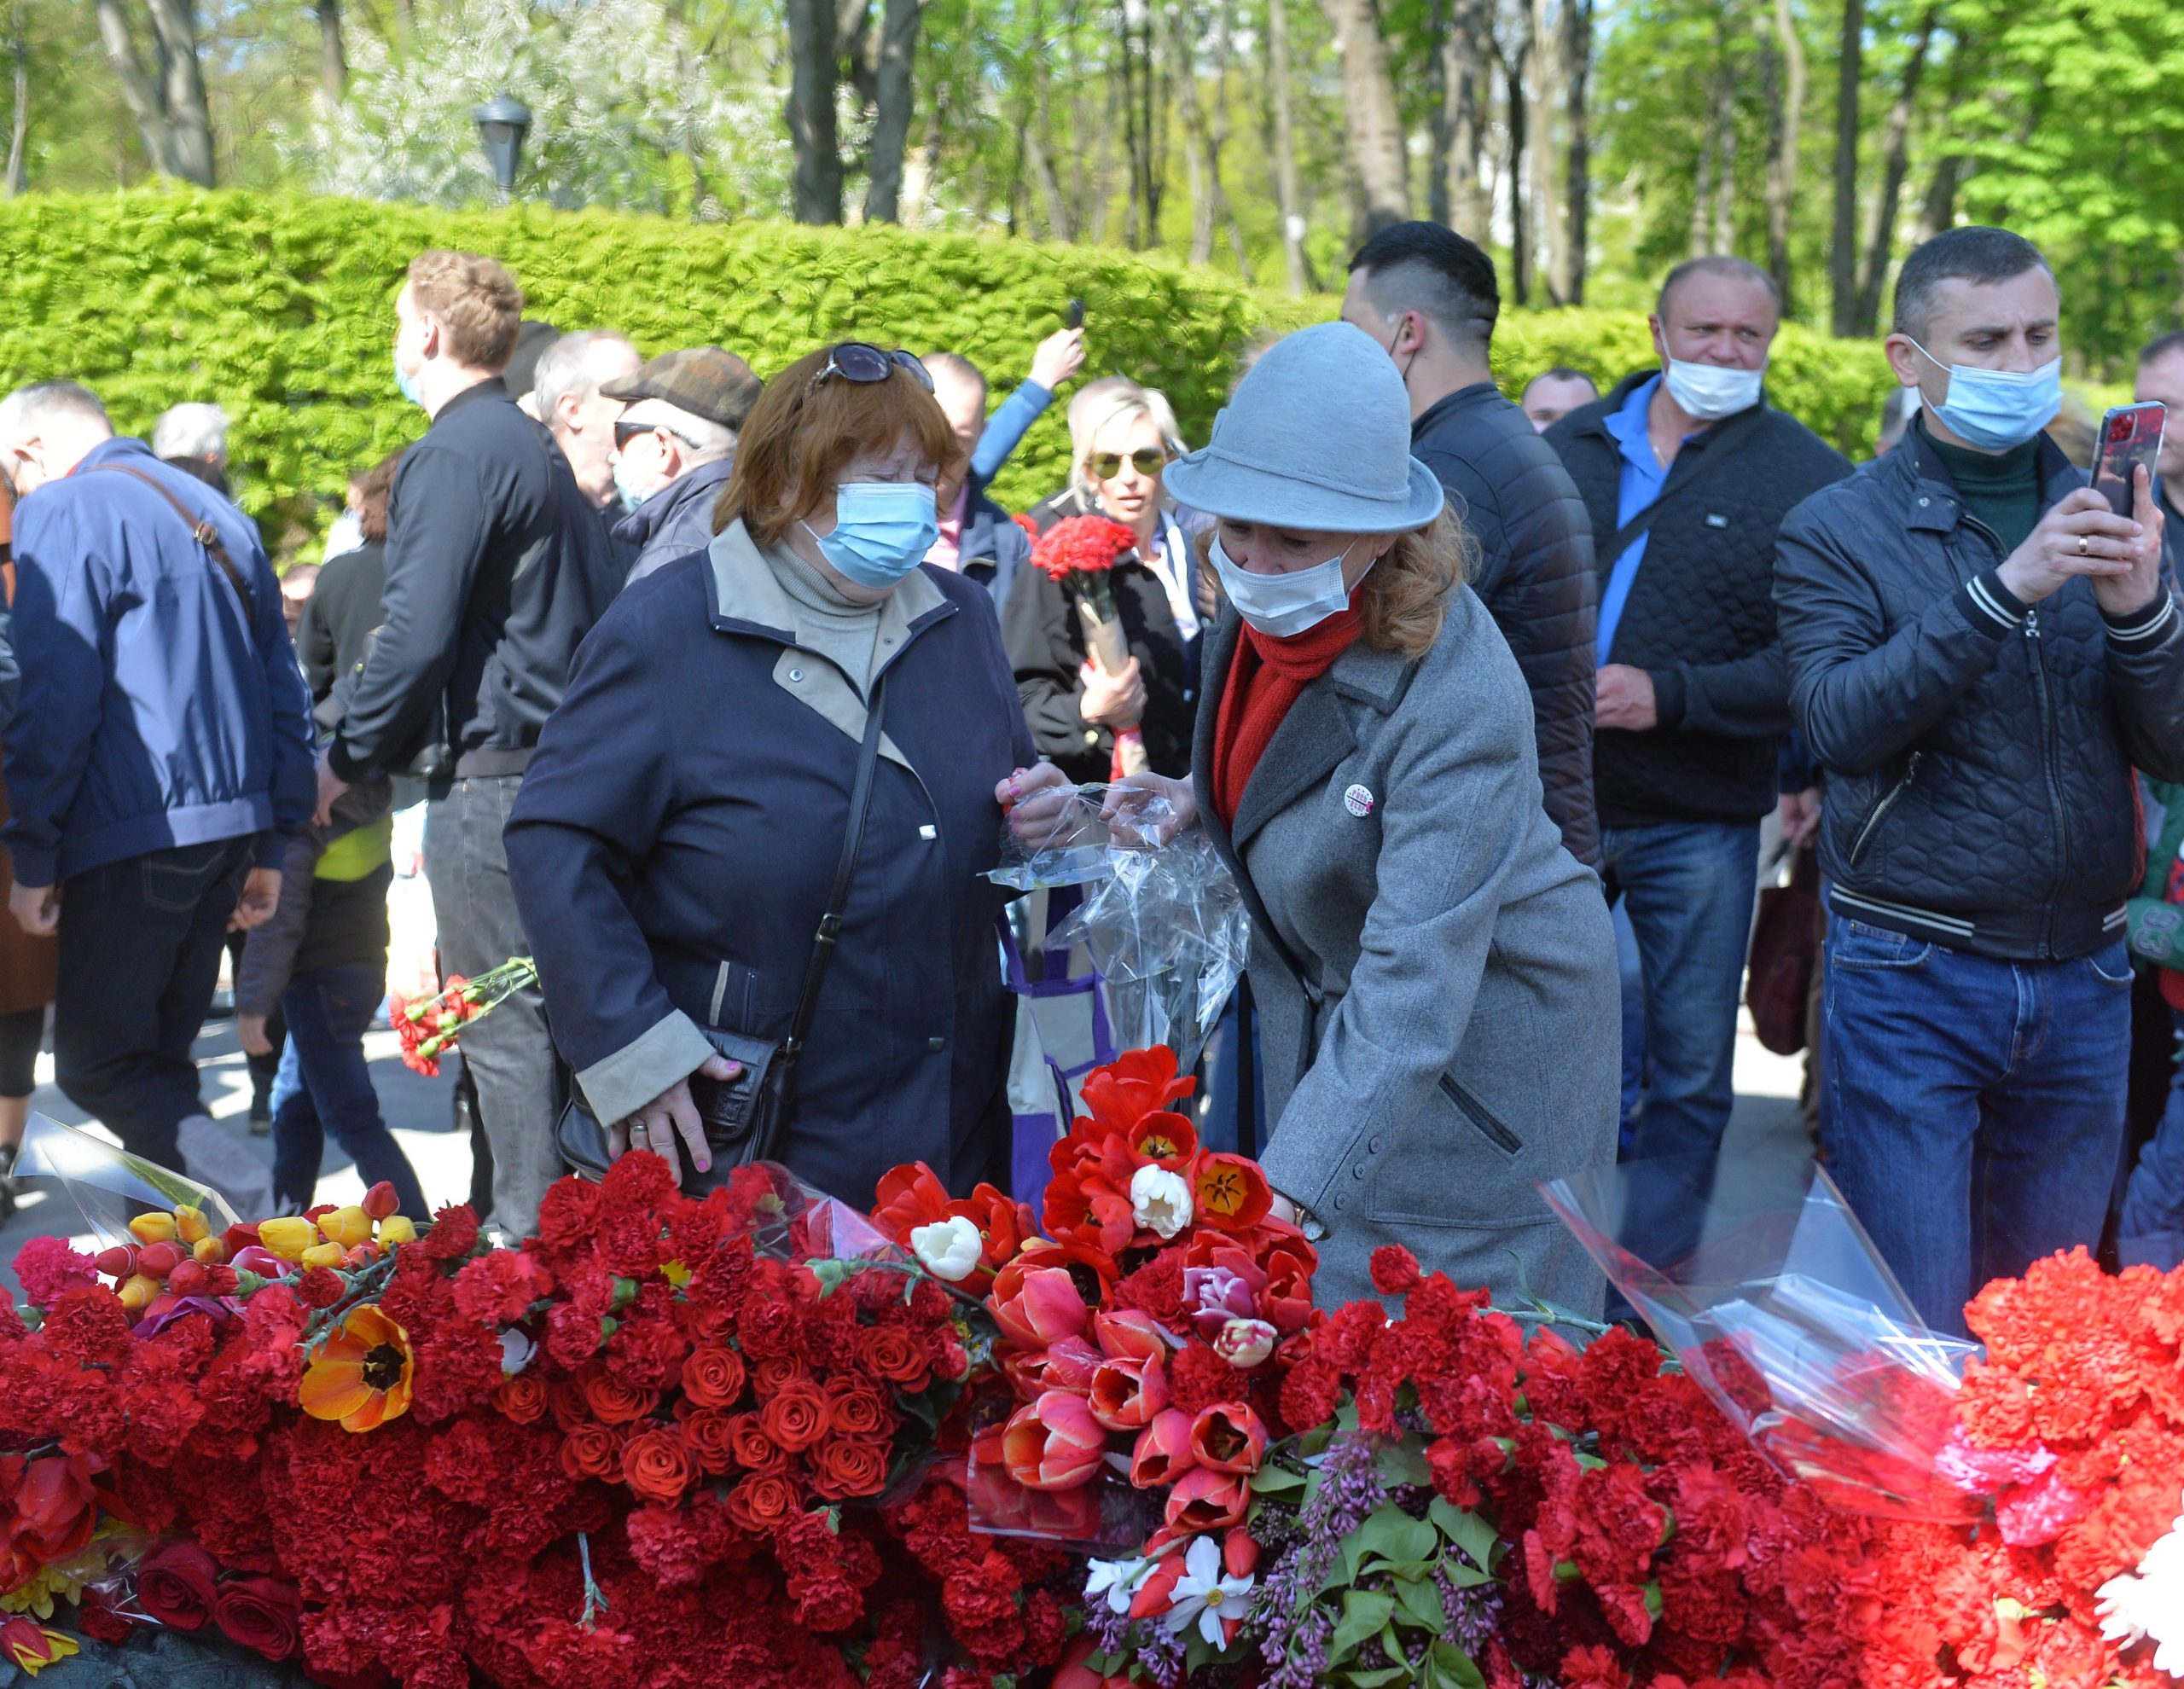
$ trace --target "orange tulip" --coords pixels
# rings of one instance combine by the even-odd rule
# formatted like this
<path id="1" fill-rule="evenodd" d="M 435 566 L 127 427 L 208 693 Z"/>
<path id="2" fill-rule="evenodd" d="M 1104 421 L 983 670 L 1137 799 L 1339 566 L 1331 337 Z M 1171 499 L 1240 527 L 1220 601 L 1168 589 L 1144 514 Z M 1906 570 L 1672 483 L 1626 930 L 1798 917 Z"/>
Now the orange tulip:
<path id="1" fill-rule="evenodd" d="M 1048 1390 L 1032 1405 L 1019 1409 L 1007 1424 L 1002 1438 L 1003 1456 L 1009 1475 L 1026 1489 L 1045 1491 L 1070 1489 L 1091 1482 L 1101 1471 L 1107 1434 L 1092 1417 L 1082 1398 L 1061 1390 Z"/>
<path id="2" fill-rule="evenodd" d="M 1036 1265 L 1036 1256 L 1020 1256 L 999 1274 L 987 1303 L 1004 1338 L 1021 1349 L 1041 1349 L 1063 1338 L 1081 1336 L 1090 1321 L 1090 1312 L 1069 1272 L 1060 1268 Z"/>
<path id="3" fill-rule="evenodd" d="M 1225 1403 L 1206 1407 L 1195 1416 L 1191 1429 L 1191 1449 L 1196 1466 L 1227 1474 L 1247 1476 L 1258 1471 L 1269 1437 L 1265 1425 L 1246 1403 Z"/>
<path id="4" fill-rule="evenodd" d="M 1184 1473 L 1170 1489 L 1165 1512 L 1165 1523 L 1180 1531 L 1199 1533 L 1219 1529 L 1240 1523 L 1252 1498 L 1246 1477 L 1220 1472 L 1206 1467 L 1196 1467 Z"/>
<path id="5" fill-rule="evenodd" d="M 1107 1429 L 1118 1431 L 1135 1431 L 1144 1429 L 1168 1403 L 1170 1392 L 1165 1369 L 1159 1360 L 1132 1357 L 1104 1360 L 1093 1373 L 1088 1394 L 1089 1409 L 1094 1418 Z"/>
<path id="6" fill-rule="evenodd" d="M 1197 1459 L 1191 1448 L 1192 1416 L 1170 1407 L 1159 1411 L 1138 1436 L 1134 1446 L 1130 1474 L 1132 1485 L 1139 1489 L 1153 1489 L 1170 1483 L 1194 1466 Z"/>
<path id="7" fill-rule="evenodd" d="M 369 1303 L 351 1310 L 336 1332 L 317 1351 L 299 1384 L 299 1402 L 305 1412 L 316 1419 L 337 1420 L 351 1432 L 367 1431 L 407 1412 L 410 1403 L 414 1357 L 404 1330 Z"/>

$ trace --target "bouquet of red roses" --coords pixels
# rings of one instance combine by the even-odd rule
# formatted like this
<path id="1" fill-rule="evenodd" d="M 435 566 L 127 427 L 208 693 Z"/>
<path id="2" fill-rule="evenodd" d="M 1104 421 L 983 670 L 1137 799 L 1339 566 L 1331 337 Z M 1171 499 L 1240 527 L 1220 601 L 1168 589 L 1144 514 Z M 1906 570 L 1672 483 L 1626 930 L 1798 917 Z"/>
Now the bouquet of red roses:
<path id="1" fill-rule="evenodd" d="M 1118 560 L 1134 551 L 1137 541 L 1132 530 L 1101 514 L 1064 519 L 1038 537 L 1032 548 L 1031 562 L 1065 589 L 1077 610 L 1092 659 L 1110 676 L 1121 673 L 1130 655 L 1109 586 L 1108 575 Z M 1135 725 L 1115 733 L 1114 776 L 1140 772 L 1147 766 L 1141 731 Z"/>
<path id="2" fill-rule="evenodd" d="M 439 1076 L 439 1057 L 455 1047 L 462 1028 L 488 1014 L 514 995 L 537 984 L 536 962 L 526 956 L 511 960 L 474 978 L 450 975 L 442 990 L 431 997 L 395 999 L 393 1022 L 401 1041 L 404 1065 L 427 1077 Z"/>

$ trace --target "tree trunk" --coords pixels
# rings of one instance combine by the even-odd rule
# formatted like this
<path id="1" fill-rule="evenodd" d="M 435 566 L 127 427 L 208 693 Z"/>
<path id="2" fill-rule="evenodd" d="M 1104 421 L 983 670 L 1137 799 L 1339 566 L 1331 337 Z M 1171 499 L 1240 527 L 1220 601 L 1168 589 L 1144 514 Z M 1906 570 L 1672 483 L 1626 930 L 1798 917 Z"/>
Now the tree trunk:
<path id="1" fill-rule="evenodd" d="M 1908 171 L 1908 140 L 1919 86 L 1938 20 L 1939 6 L 1930 6 L 1923 17 L 1885 128 L 1882 142 L 1883 177 L 1880 192 L 1873 206 L 1867 235 L 1862 272 L 1847 334 L 1865 338 L 1876 333 L 1882 291 L 1893 246 L 1901 194 Z"/>
<path id="2" fill-rule="evenodd" d="M 1247 284 L 1255 279 L 1248 248 L 1223 184 L 1221 170 L 1230 133 L 1228 94 L 1234 36 L 1234 0 L 1217 0 L 1214 61 L 1215 90 L 1209 137 L 1211 170 L 1219 218 L 1224 223 L 1240 276 Z"/>
<path id="3" fill-rule="evenodd" d="M 415 0 L 394 0 L 397 38 L 405 52 L 414 46 L 415 36 Z"/>
<path id="4" fill-rule="evenodd" d="M 322 89 L 328 103 L 339 103 L 345 93 L 347 71 L 340 0 L 317 0 L 316 7 L 320 32 L 320 72 Z"/>
<path id="5" fill-rule="evenodd" d="M 1531 0 L 1531 73 L 1527 79 L 1529 104 L 1537 120 L 1529 136 L 1531 152 L 1533 261 L 1551 305 L 1566 305 L 1567 256 L 1565 252 L 1554 131 L 1556 112 L 1564 104 L 1565 73 L 1561 42 L 1550 14 L 1550 0 Z"/>
<path id="6" fill-rule="evenodd" d="M 1446 183 L 1447 217 L 1451 227 L 1484 245 L 1490 239 L 1491 203 L 1482 185 L 1482 167 L 1487 135 L 1493 51 L 1490 0 L 1454 0 L 1448 29 L 1441 39 L 1439 55 L 1444 105 L 1445 148 L 1441 174 Z"/>
<path id="7" fill-rule="evenodd" d="M 1947 140 L 1941 140 L 1914 232 L 1914 245 L 1953 226 L 1955 196 L 1965 173 L 1966 160 L 1962 154 L 1946 150 Z M 1960 131 L 1956 119 L 1973 79 L 1968 44 L 1960 37 L 1949 59 L 1942 112 L 1931 127 L 1937 138 L 1953 136 Z"/>
<path id="8" fill-rule="evenodd" d="M 1734 251 L 1735 238 L 1734 214 L 1736 203 L 1739 136 L 1732 76 L 1725 59 L 1722 76 L 1722 125 L 1718 143 L 1710 248 L 1714 252 L 1726 254 Z"/>
<path id="9" fill-rule="evenodd" d="M 207 95 L 198 54 L 194 0 L 148 0 L 153 27 L 162 50 L 164 103 L 173 139 L 177 175 L 208 189 L 215 183 L 214 153 Z"/>
<path id="10" fill-rule="evenodd" d="M 1375 0 L 1321 0 L 1321 9 L 1338 37 L 1341 53 L 1347 134 L 1359 199 L 1357 223 L 1365 236 L 1409 216 L 1403 127 Z"/>
<path id="11" fill-rule="evenodd" d="M 1865 0 L 1844 0 L 1838 52 L 1833 192 L 1833 222 L 1830 259 L 1832 330 L 1838 337 L 1855 334 L 1857 318 L 1858 253 L 1857 250 L 1858 161 Z"/>
<path id="12" fill-rule="evenodd" d="M 1792 293 L 1789 242 L 1792 205 L 1796 192 L 1799 136 L 1806 78 L 1804 53 L 1796 32 L 1790 0 L 1773 0 L 1772 21 L 1774 54 L 1779 55 L 1779 71 L 1768 78 L 1770 107 L 1770 138 L 1765 190 L 1768 215 L 1768 267 L 1781 294 L 1783 316 L 1792 314 Z"/>
<path id="13" fill-rule="evenodd" d="M 1587 271 L 1590 196 L 1589 113 L 1589 85 L 1593 32 L 1593 0 L 1564 0 L 1566 134 L 1565 247 L 1567 263 L 1560 285 L 1565 304 L 1582 305 Z"/>
<path id="14" fill-rule="evenodd" d="M 24 0 L 11 0 L 9 45 L 13 80 L 13 106 L 9 148 L 5 173 L 5 196 L 13 199 L 26 190 L 26 143 L 28 103 L 28 51 L 23 17 Z"/>
<path id="15" fill-rule="evenodd" d="M 1448 165 L 1449 155 L 1451 117 L 1449 90 L 1450 31 L 1447 0 L 1429 0 L 1426 20 L 1426 38 L 1431 49 L 1426 63 L 1427 96 L 1432 165 L 1428 171 L 1426 218 L 1444 226 L 1452 226 Z"/>
<path id="16" fill-rule="evenodd" d="M 1201 102 L 1193 55 L 1193 39 L 1197 19 L 1186 17 L 1186 7 L 1179 3 L 1166 9 L 1169 50 L 1176 64 L 1177 96 L 1185 130 L 1185 154 L 1192 206 L 1192 229 L 1188 262 L 1204 265 L 1211 261 L 1221 194 L 1210 129 Z"/>
<path id="17" fill-rule="evenodd" d="M 102 34 L 125 102 L 136 123 L 154 169 L 162 174 L 179 176 L 181 172 L 172 129 L 165 107 L 163 82 L 155 82 L 147 73 L 137 49 L 134 29 L 120 0 L 96 0 L 96 11 Z"/>
<path id="18" fill-rule="evenodd" d="M 1285 0 L 1267 0 L 1268 49 L 1272 94 L 1275 174 L 1286 258 L 1287 290 L 1292 296 L 1303 295 L 1316 284 L 1304 243 L 1306 229 L 1294 142 L 1292 102 Z"/>
<path id="19" fill-rule="evenodd" d="M 868 222 L 899 222 L 904 159 L 913 113 L 915 54 L 925 0 L 885 0 L 876 78 L 876 115 L 871 146 L 864 219 Z"/>
<path id="20" fill-rule="evenodd" d="M 839 78 L 836 15 L 830 0 L 786 0 L 792 75 L 787 115 L 794 156 L 793 206 L 796 221 L 810 224 L 839 224 L 842 220 L 843 175 L 836 125 L 835 91 Z"/>
<path id="21" fill-rule="evenodd" d="M 1507 140 L 1507 165 L 1504 174 L 1507 186 L 1512 235 L 1512 279 L 1516 304 L 1521 307 L 1530 304 L 1532 274 L 1532 253 L 1526 197 L 1527 104 L 1520 69 L 1523 54 L 1502 57 Z"/>
<path id="22" fill-rule="evenodd" d="M 1709 251 L 1713 181 L 1721 124 L 1718 76 L 1710 79 L 1708 101 L 1693 175 L 1694 185 L 1686 254 L 1693 258 L 1705 255 Z"/>

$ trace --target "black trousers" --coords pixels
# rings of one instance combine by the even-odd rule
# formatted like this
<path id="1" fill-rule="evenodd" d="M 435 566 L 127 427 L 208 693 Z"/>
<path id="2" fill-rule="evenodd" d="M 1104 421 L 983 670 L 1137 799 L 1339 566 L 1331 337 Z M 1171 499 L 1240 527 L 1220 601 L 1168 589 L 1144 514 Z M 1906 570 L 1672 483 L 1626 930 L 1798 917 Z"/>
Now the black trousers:
<path id="1" fill-rule="evenodd" d="M 103 1122 L 130 1151 L 171 1169 L 182 1169 L 176 1129 L 183 1119 L 202 1111 L 192 1046 L 212 1001 L 228 926 L 253 858 L 254 839 L 244 838 L 168 849 L 107 864 L 63 881 L 59 928 L 55 1032 L 55 1078 L 68 1099 Z"/>

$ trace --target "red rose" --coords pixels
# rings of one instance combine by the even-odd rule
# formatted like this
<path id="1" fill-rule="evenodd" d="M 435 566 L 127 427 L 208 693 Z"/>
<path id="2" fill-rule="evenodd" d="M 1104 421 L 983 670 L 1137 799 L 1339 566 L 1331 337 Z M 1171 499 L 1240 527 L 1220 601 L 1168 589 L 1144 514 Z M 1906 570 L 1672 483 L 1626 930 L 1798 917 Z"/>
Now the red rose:
<path id="1" fill-rule="evenodd" d="M 760 1425 L 769 1437 L 781 1448 L 793 1454 L 811 1447 L 828 1433 L 833 1423 L 828 1400 L 814 1385 L 800 1381 L 781 1390 L 760 1410 Z"/>
<path id="2" fill-rule="evenodd" d="M 732 1417 L 717 1409 L 699 1409 L 691 1413 L 679 1428 L 683 1442 L 700 1470 L 709 1476 L 723 1476 L 737 1466 Z"/>
<path id="3" fill-rule="evenodd" d="M 694 1349 L 682 1363 L 682 1383 L 684 1394 L 698 1408 L 727 1408 L 734 1407 L 744 1390 L 746 1377 L 745 1364 L 735 1350 L 723 1347 L 706 1346 Z"/>
<path id="4" fill-rule="evenodd" d="M 880 1392 L 868 1385 L 855 1384 L 838 1386 L 829 1391 L 830 1411 L 834 1428 L 845 1437 L 870 1438 L 892 1437 L 897 1419 Z"/>
<path id="5" fill-rule="evenodd" d="M 867 1439 L 831 1436 L 816 1446 L 810 1455 L 815 1492 L 830 1501 L 877 1494 L 886 1484 L 888 1469 L 886 1446 Z"/>
<path id="6" fill-rule="evenodd" d="M 767 1356 L 757 1361 L 752 1371 L 752 1381 L 755 1391 L 761 1400 L 767 1399 L 791 1384 L 808 1376 L 809 1370 L 801 1358 L 792 1355 Z"/>
<path id="7" fill-rule="evenodd" d="M 765 1533 L 795 1510 L 799 1501 L 795 1485 L 782 1473 L 756 1472 L 746 1475 L 729 1495 L 725 1506 L 735 1524 L 753 1533 Z"/>
<path id="8" fill-rule="evenodd" d="M 656 1429 L 634 1437 L 622 1449 L 621 1474 L 638 1499 L 667 1507 L 676 1505 L 695 1476 L 693 1463 L 680 1438 L 673 1432 Z"/>
<path id="9" fill-rule="evenodd" d="M 587 1421 L 569 1428 L 561 1448 L 561 1461 L 564 1471 L 572 1481 L 588 1478 L 611 1479 L 619 1470 L 622 1439 L 613 1430 L 595 1422 Z"/>
<path id="10" fill-rule="evenodd" d="M 899 1326 L 882 1326 L 866 1331 L 859 1347 L 859 1361 L 863 1369 L 874 1378 L 915 1390 L 921 1387 L 929 1380 L 929 1364 L 923 1344 Z"/>
<path id="11" fill-rule="evenodd" d="M 734 1415 L 729 1423 L 729 1439 L 737 1465 L 753 1471 L 779 1471 L 787 1465 L 788 1454 L 765 1433 L 757 1412 L 746 1412 Z"/>
<path id="12" fill-rule="evenodd" d="M 230 1579 L 219 1586 L 214 1616 L 227 1638 L 276 1663 L 297 1653 L 299 1644 L 300 1603 L 296 1586 L 287 1580 L 260 1575 Z"/>
<path id="13" fill-rule="evenodd" d="M 637 1388 L 615 1375 L 599 1369 L 589 1369 L 580 1381 L 586 1404 L 594 1417 L 607 1425 L 630 1424 L 651 1413 L 659 1402 L 659 1391 Z"/>
<path id="14" fill-rule="evenodd" d="M 543 1418 L 549 1404 L 549 1389 L 536 1373 L 526 1373 L 505 1380 L 495 1392 L 494 1403 L 502 1415 L 518 1424 L 531 1425 Z"/>
<path id="15" fill-rule="evenodd" d="M 14 1545 L 36 1563 L 48 1563 L 73 1556 L 89 1542 L 96 1524 L 96 1506 L 90 1472 L 82 1456 L 55 1454 L 28 1461 L 12 1495 Z"/>
<path id="16" fill-rule="evenodd" d="M 216 1599 L 217 1565 L 209 1554 L 194 1541 L 181 1539 L 160 1547 L 140 1564 L 137 1574 L 137 1599 L 148 1614 L 159 1622 L 177 1631 L 194 1632 L 204 1628 L 212 1619 Z"/>

